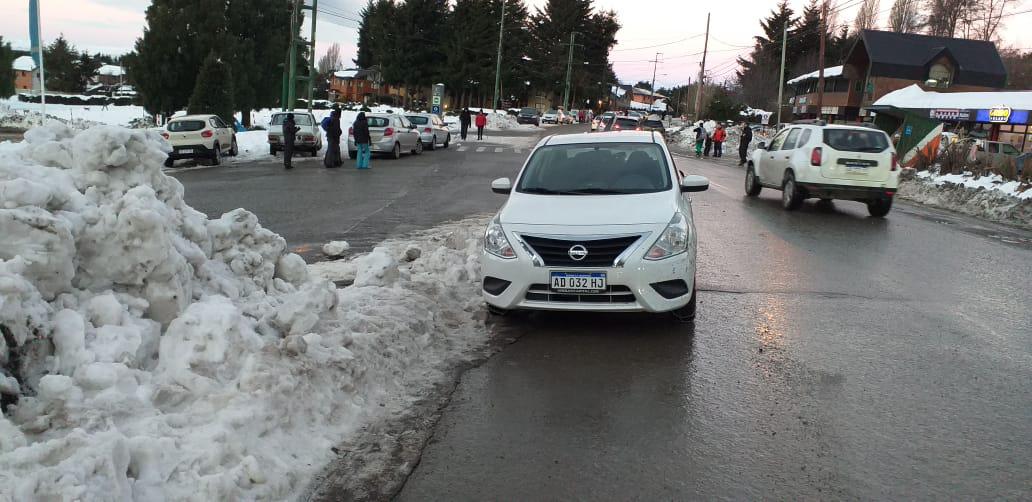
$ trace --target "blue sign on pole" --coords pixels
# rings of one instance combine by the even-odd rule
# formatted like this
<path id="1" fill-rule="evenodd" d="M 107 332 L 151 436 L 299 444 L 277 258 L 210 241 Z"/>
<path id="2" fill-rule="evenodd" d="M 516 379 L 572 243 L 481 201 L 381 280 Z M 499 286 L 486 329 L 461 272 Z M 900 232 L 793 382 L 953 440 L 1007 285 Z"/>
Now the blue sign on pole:
<path id="1" fill-rule="evenodd" d="M 912 125 L 908 125 L 905 127 L 904 134 L 905 136 L 909 136 L 911 135 L 913 130 L 913 126 Z"/>
<path id="2" fill-rule="evenodd" d="M 431 113 L 440 115 L 441 113 L 441 109 L 440 105 L 432 105 L 431 109 Z"/>

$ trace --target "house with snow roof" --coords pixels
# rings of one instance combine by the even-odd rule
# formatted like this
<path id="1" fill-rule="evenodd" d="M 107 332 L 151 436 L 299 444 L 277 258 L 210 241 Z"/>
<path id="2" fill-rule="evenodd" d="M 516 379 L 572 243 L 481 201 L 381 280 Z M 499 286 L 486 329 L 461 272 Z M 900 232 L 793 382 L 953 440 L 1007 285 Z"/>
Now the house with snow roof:
<path id="1" fill-rule="evenodd" d="M 36 65 L 32 57 L 28 56 L 20 56 L 13 61 L 12 66 L 12 70 L 15 76 L 15 92 L 19 91 L 32 90 L 33 86 L 33 75 L 36 69 Z"/>
<path id="2" fill-rule="evenodd" d="M 999 90 L 1005 86 L 1007 77 L 1006 70 L 995 44 L 983 41 L 871 30 L 864 30 L 840 65 L 825 69 L 823 109 L 817 110 L 819 73 L 815 71 L 789 79 L 786 83 L 794 92 L 789 101 L 796 118 L 813 118 L 822 117 L 842 121 L 861 120 L 870 115 L 866 108 L 887 94 L 915 85 L 939 92 L 978 92 Z"/>

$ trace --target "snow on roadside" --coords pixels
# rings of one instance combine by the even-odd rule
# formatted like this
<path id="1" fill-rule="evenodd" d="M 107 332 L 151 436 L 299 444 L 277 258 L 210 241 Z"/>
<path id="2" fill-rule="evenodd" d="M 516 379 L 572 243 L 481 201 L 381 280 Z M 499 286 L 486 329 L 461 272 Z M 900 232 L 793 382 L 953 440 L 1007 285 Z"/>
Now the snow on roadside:
<path id="1" fill-rule="evenodd" d="M 149 118 L 149 114 L 141 106 L 131 105 L 71 105 L 47 103 L 46 108 L 48 117 L 52 117 L 67 123 L 76 129 L 84 129 L 93 125 L 103 124 L 129 127 L 136 121 Z M 38 119 L 42 104 L 34 103 L 20 101 L 15 97 L 4 99 L 0 97 L 0 126 L 25 127 L 38 125 Z M 24 121 L 21 125 L 16 124 L 17 121 Z"/>
<path id="2" fill-rule="evenodd" d="M 941 175 L 927 171 L 916 172 L 915 178 L 901 181 L 897 197 L 932 206 L 955 211 L 993 221 L 1032 228 L 1032 186 L 1015 181 L 1005 181 L 1000 175 L 976 176 L 971 173 Z"/>
<path id="3" fill-rule="evenodd" d="M 24 143 L 0 143 L 0 314 L 0 392 L 19 399 L 0 416 L 0 500 L 283 500 L 299 494 L 310 476 L 334 455 L 330 447 L 366 423 L 383 418 L 422 398 L 453 362 L 484 342 L 483 313 L 478 295 L 478 249 L 484 218 L 450 224 L 406 240 L 394 240 L 349 261 L 307 267 L 299 256 L 286 252 L 285 240 L 260 226 L 254 215 L 240 208 L 213 220 L 185 205 L 182 184 L 160 171 L 167 146 L 155 132 L 100 125 L 79 133 L 56 123 L 27 131 Z M 348 278 L 355 284 L 340 290 L 326 279 Z"/>

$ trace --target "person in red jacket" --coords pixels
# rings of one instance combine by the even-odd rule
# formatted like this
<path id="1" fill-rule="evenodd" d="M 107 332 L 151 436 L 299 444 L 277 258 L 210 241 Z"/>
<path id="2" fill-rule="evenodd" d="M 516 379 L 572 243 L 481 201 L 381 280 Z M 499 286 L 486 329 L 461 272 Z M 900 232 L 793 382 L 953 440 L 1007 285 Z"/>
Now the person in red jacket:
<path id="1" fill-rule="evenodd" d="M 483 137 L 483 131 L 487 124 L 487 116 L 485 112 L 481 111 L 476 115 L 475 124 L 477 128 L 477 139 L 482 141 Z"/>
<path id="2" fill-rule="evenodd" d="M 724 129 L 723 125 L 718 125 L 717 128 L 713 134 L 714 152 L 714 157 L 722 157 L 722 144 L 726 139 L 727 135 Z"/>

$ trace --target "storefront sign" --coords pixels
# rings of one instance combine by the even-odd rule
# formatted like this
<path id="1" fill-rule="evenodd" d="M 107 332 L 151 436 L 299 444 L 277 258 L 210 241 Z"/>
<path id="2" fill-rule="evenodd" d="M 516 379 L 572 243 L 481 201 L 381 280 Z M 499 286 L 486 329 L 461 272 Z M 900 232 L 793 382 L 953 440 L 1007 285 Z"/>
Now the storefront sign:
<path id="1" fill-rule="evenodd" d="M 989 123 L 1008 123 L 1011 117 L 1011 109 L 1008 107 L 997 107 L 989 110 Z"/>
<path id="2" fill-rule="evenodd" d="M 929 112 L 929 118 L 946 121 L 965 121 L 970 120 L 970 113 L 968 110 L 952 109 L 931 109 Z"/>

